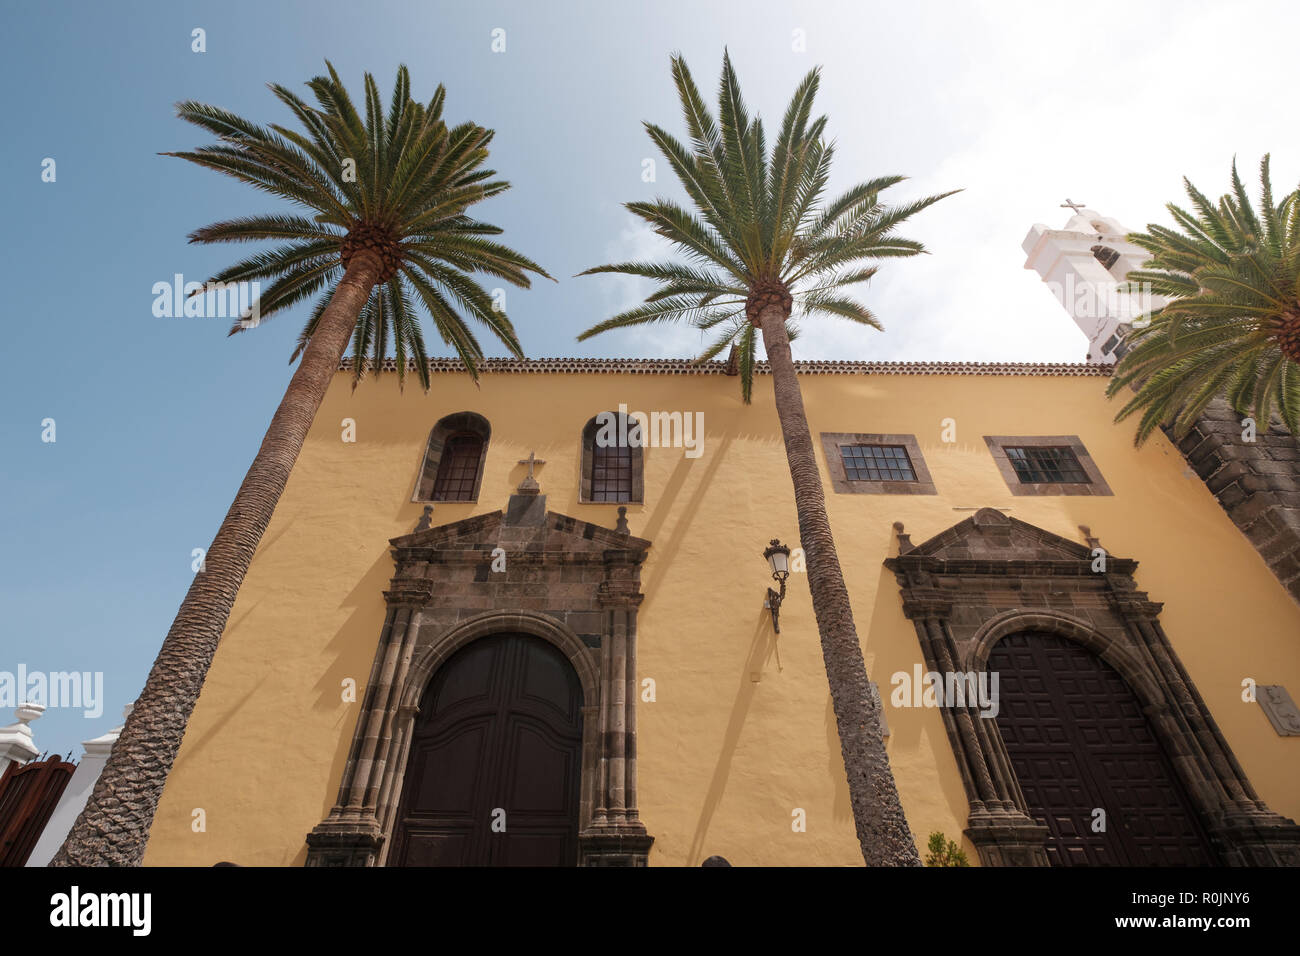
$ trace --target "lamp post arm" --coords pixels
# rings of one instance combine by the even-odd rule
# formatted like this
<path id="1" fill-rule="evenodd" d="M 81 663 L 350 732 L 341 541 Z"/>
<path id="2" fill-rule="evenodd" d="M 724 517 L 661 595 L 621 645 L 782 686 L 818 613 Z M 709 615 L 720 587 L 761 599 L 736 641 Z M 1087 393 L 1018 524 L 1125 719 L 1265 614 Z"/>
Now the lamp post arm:
<path id="1" fill-rule="evenodd" d="M 769 587 L 767 590 L 767 605 L 770 610 L 772 618 L 774 633 L 780 634 L 779 619 L 779 611 L 784 598 L 786 594 L 786 579 L 783 577 L 779 579 L 780 587 L 779 593 Z"/>

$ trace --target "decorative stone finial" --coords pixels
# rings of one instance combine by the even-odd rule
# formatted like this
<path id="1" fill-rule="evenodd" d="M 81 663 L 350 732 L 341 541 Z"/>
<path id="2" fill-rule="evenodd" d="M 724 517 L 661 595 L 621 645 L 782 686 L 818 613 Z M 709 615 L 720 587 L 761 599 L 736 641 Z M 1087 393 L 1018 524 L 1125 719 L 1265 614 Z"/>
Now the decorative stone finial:
<path id="1" fill-rule="evenodd" d="M 1089 526 L 1079 525 L 1078 528 L 1082 533 L 1089 549 L 1101 548 L 1100 543 L 1098 538 L 1092 536 Z"/>
<path id="2" fill-rule="evenodd" d="M 433 510 L 433 505 L 426 505 L 423 510 L 423 513 L 413 531 L 417 532 L 431 528 L 431 517 Z"/>
<path id="3" fill-rule="evenodd" d="M 980 527 L 1001 525 L 1006 526 L 1010 524 L 1010 520 L 1007 515 L 996 509 L 988 507 L 984 507 L 977 510 L 973 516 L 973 523 Z"/>
<path id="4" fill-rule="evenodd" d="M 88 756 L 101 756 L 105 758 L 110 754 L 112 747 L 124 729 L 125 722 L 134 708 L 134 702 L 130 702 L 123 709 L 123 723 L 111 729 L 101 736 L 82 742 Z"/>
<path id="5" fill-rule="evenodd" d="M 43 704 L 32 702 L 23 702 L 16 710 L 16 715 L 19 721 L 25 724 L 42 716 L 45 709 Z"/>
<path id="6" fill-rule="evenodd" d="M 897 521 L 893 523 L 893 529 L 898 540 L 900 556 L 909 552 L 915 548 L 910 539 L 910 535 L 904 532 L 904 524 Z"/>
<path id="7" fill-rule="evenodd" d="M 39 753 L 39 748 L 34 744 L 32 730 L 28 724 L 43 714 L 45 706 L 38 703 L 26 702 L 15 708 L 16 722 L 0 729 L 0 770 L 10 761 L 24 763 L 36 757 Z"/>
<path id="8" fill-rule="evenodd" d="M 629 528 L 626 516 L 627 510 L 626 506 L 620 506 L 617 512 L 618 515 L 614 531 L 628 535 Z"/>

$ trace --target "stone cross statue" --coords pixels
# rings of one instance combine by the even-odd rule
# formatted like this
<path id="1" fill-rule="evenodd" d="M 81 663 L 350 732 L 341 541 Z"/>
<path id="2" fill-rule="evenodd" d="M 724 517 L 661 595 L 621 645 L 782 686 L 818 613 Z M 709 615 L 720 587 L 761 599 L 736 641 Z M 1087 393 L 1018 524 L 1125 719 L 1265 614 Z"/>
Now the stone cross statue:
<path id="1" fill-rule="evenodd" d="M 534 466 L 539 465 L 544 465 L 547 461 L 535 458 L 535 452 L 530 451 L 529 458 L 519 460 L 518 463 L 528 465 L 528 474 L 518 487 L 519 494 L 537 494 L 541 489 L 533 474 Z"/>
<path id="2" fill-rule="evenodd" d="M 1061 208 L 1071 208 L 1074 212 L 1077 215 L 1081 209 L 1086 208 L 1085 204 L 1073 202 L 1068 197 L 1065 203 L 1061 204 Z"/>

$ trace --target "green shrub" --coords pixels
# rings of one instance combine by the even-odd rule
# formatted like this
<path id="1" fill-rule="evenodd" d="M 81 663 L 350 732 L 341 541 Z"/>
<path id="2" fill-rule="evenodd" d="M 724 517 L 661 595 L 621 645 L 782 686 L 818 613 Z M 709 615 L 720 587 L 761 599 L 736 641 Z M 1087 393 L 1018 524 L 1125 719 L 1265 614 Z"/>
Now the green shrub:
<path id="1" fill-rule="evenodd" d="M 970 865 L 965 853 L 955 841 L 947 840 L 943 832 L 932 832 L 929 837 L 928 846 L 929 852 L 925 859 L 925 866 L 950 867 L 966 867 Z"/>

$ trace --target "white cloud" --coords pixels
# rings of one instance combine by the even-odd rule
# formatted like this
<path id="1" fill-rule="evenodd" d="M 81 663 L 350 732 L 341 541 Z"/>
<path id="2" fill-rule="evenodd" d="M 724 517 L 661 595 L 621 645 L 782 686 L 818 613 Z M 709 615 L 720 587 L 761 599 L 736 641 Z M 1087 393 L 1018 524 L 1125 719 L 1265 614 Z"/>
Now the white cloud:
<path id="1" fill-rule="evenodd" d="M 808 321 L 795 348 L 797 358 L 837 358 L 1083 361 L 1087 341 L 1033 271 L 1024 270 L 1023 239 L 1035 222 L 1061 227 L 1070 214 L 1059 206 L 1069 196 L 1137 230 L 1152 222 L 1169 222 L 1164 203 L 1183 200 L 1184 174 L 1214 197 L 1226 190 L 1233 152 L 1253 192 L 1259 156 L 1273 149 L 1275 192 L 1293 187 L 1300 156 L 1281 153 L 1294 140 L 1283 104 L 1291 79 L 1296 16 L 1290 6 L 1264 2 L 1224 5 L 1190 2 L 1147 4 L 1093 0 L 1087 5 L 999 0 L 978 5 L 812 6 L 798 12 L 810 42 L 807 55 L 761 57 L 755 43 L 732 45 L 748 101 L 774 126 L 798 77 L 815 62 L 825 66 L 818 108 L 828 114 L 838 160 L 831 194 L 876 174 L 905 173 L 914 177 L 885 194 L 893 202 L 963 186 L 964 191 L 919 214 L 901 233 L 924 241 L 931 255 L 883 262 L 880 276 L 857 292 L 887 326 L 884 334 L 832 319 Z M 689 355 L 700 346 L 697 332 L 650 326 L 619 341 L 638 355 Z M 647 228 L 625 229 L 610 254 L 661 255 L 669 250 Z M 650 285 L 624 279 L 618 306 L 638 302 Z M 784 31 L 784 17 L 775 16 L 773 29 Z"/>
<path id="2" fill-rule="evenodd" d="M 1232 151 L 1252 183 L 1260 155 L 1292 140 L 1267 89 L 1287 88 L 1292 31 L 1266 28 L 1281 9 L 1267 4 L 1244 5 L 1016 4 L 984 4 L 968 21 L 954 12 L 932 38 L 941 51 L 959 47 L 951 74 L 917 77 L 926 91 L 894 89 L 884 95 L 906 96 L 917 112 L 894 129 L 875 130 L 872 112 L 851 109 L 852 95 L 832 82 L 845 51 L 827 52 L 826 108 L 844 153 L 860 154 L 871 136 L 889 134 L 912 159 L 917 178 L 894 188 L 898 200 L 964 186 L 965 191 L 919 214 L 904 234 L 923 240 L 933 255 L 887 263 L 864 298 L 886 325 L 886 334 L 822 325 L 799 342 L 808 357 L 853 354 L 879 358 L 1082 361 L 1085 339 L 1032 270 L 1026 272 L 1020 244 L 1035 221 L 1059 228 L 1070 214 L 1059 205 L 1068 195 L 1138 230 L 1150 221 L 1169 222 L 1163 203 L 1182 200 L 1183 174 L 1214 197 L 1227 189 Z M 927 141 L 950 120 L 952 148 L 942 149 L 929 169 L 915 165 Z M 1277 155 L 1274 166 L 1275 192 L 1292 181 L 1298 157 Z M 1241 33 L 1242 24 L 1253 24 L 1250 45 L 1218 44 Z M 841 169 L 853 181 L 895 169 Z M 901 59 L 872 71 L 907 68 Z"/>

